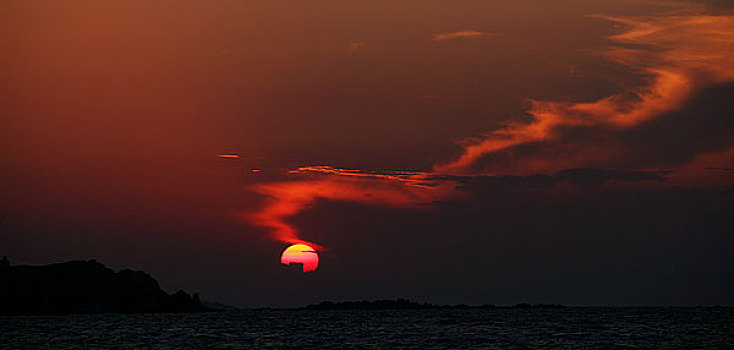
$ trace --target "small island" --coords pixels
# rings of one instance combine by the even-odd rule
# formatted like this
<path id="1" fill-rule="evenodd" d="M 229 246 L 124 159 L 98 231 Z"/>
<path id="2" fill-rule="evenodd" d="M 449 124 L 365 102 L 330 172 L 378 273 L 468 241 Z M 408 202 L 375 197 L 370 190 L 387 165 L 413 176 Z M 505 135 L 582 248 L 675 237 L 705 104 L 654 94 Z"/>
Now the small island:
<path id="1" fill-rule="evenodd" d="M 95 260 L 73 261 L 40 266 L 19 265 L 15 266 L 10 264 L 7 258 L 3 258 L 0 268 L 0 315 L 47 314 L 129 313 L 186 312 L 199 312 L 212 310 L 202 305 L 197 294 L 191 295 L 181 290 L 172 295 L 162 290 L 156 280 L 145 272 L 126 269 L 116 272 Z"/>

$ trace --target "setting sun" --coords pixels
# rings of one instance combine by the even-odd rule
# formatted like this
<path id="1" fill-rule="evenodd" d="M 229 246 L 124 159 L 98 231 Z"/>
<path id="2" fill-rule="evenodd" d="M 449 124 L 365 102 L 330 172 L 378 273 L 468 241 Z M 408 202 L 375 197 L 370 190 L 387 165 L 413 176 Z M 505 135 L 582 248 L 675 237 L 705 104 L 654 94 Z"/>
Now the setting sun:
<path id="1" fill-rule="evenodd" d="M 285 249 L 281 256 L 281 263 L 285 265 L 290 265 L 294 263 L 303 265 L 303 272 L 311 272 L 317 269 L 319 262 L 319 257 L 317 252 L 310 246 L 303 244 L 295 244 Z"/>

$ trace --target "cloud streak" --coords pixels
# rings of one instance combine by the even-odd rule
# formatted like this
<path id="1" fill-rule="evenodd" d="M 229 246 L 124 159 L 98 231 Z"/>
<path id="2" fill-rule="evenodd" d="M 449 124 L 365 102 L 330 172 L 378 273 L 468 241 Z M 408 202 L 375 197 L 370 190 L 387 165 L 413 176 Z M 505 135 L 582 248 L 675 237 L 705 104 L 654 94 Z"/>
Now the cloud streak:
<path id="1" fill-rule="evenodd" d="M 430 178 L 429 174 L 406 172 L 384 173 L 372 173 L 355 170 L 341 169 L 323 166 L 303 167 L 289 172 L 300 177 L 299 181 L 288 181 L 260 184 L 252 187 L 252 191 L 267 196 L 266 204 L 260 211 L 247 215 L 246 219 L 252 224 L 270 229 L 275 239 L 285 243 L 302 243 L 311 245 L 315 243 L 301 240 L 299 230 L 289 223 L 288 219 L 316 204 L 317 200 L 328 200 L 354 202 L 369 205 L 377 205 L 398 208 L 407 208 L 416 209 L 425 208 L 435 201 L 458 197 L 460 193 L 455 190 L 459 183 L 454 181 L 441 181 Z"/>
<path id="2" fill-rule="evenodd" d="M 238 159 L 241 157 L 237 154 L 219 154 L 216 156 L 220 158 L 231 159 Z"/>
<path id="3" fill-rule="evenodd" d="M 468 30 L 464 31 L 459 31 L 447 33 L 439 33 L 433 35 L 433 40 L 438 41 L 442 41 L 455 39 L 468 38 L 480 38 L 489 36 L 494 34 L 492 33 L 484 32 L 472 30 Z"/>

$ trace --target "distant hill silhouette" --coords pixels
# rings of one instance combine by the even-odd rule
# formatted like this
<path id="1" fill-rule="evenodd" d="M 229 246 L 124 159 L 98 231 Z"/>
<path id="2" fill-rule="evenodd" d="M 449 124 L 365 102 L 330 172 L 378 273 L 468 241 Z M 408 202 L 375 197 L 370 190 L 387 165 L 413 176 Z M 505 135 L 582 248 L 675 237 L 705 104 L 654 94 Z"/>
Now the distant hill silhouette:
<path id="1" fill-rule="evenodd" d="M 142 271 L 124 270 L 116 272 L 94 260 L 73 261 L 42 266 L 12 266 L 8 264 L 0 264 L 0 315 L 31 314 L 113 313 L 172 312 L 197 312 L 210 310 L 201 304 L 198 294 L 190 295 L 182 290 L 170 295 L 163 291 L 155 279 Z"/>
<path id="2" fill-rule="evenodd" d="M 463 304 L 451 305 L 439 305 L 427 303 L 419 303 L 404 299 L 398 299 L 396 300 L 358 301 L 350 301 L 340 302 L 324 301 L 317 304 L 312 304 L 299 308 L 303 310 L 395 310 L 418 309 L 479 309 L 502 308 L 564 308 L 564 305 L 552 304 L 534 304 L 522 303 L 511 306 L 480 305 L 476 306 Z"/>
<path id="3" fill-rule="evenodd" d="M 241 310 L 240 308 L 233 306 L 212 301 L 202 301 L 203 306 L 212 310 L 213 311 L 234 311 Z"/>

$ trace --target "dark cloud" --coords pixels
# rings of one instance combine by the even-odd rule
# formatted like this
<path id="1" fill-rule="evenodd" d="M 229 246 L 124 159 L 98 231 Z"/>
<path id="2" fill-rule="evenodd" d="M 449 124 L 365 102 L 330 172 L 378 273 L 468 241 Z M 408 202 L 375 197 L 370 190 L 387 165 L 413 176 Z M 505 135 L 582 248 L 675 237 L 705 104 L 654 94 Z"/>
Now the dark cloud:
<path id="1" fill-rule="evenodd" d="M 474 194 L 490 195 L 494 191 L 511 188 L 517 190 L 546 188 L 565 182 L 586 187 L 598 187 L 610 182 L 664 181 L 666 176 L 673 171 L 626 171 L 578 168 L 562 170 L 552 175 L 545 175 L 541 174 L 522 176 L 461 176 L 444 177 L 444 179 L 463 183 L 459 188 Z"/>
<path id="2" fill-rule="evenodd" d="M 724 8 L 734 8 L 734 2 L 733 2 L 729 0 L 700 0 L 696 3 L 705 4 L 713 7 Z M 686 4 L 690 4 L 693 3 L 689 0 L 676 0 L 679 2 Z"/>
<path id="3" fill-rule="evenodd" d="M 734 98 L 734 84 L 723 84 L 703 90 L 680 109 L 644 124 L 637 128 L 616 133 L 617 138 L 630 150 L 628 157 L 631 166 L 678 166 L 692 161 L 697 154 L 710 152 L 723 151 L 734 146 Z"/>

